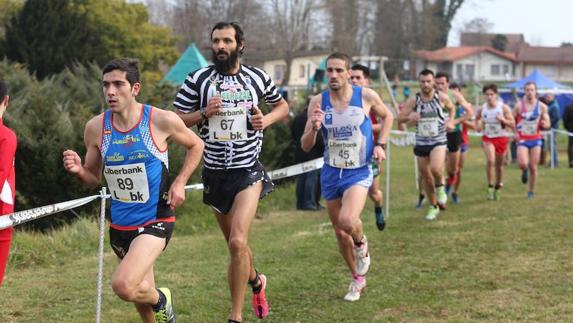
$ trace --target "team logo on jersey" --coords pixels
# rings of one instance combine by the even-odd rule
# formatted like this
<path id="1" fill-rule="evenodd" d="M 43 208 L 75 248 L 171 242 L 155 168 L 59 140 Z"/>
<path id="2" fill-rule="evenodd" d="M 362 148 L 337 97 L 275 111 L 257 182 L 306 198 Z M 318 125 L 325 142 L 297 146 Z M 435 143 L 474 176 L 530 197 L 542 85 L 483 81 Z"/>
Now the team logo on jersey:
<path id="1" fill-rule="evenodd" d="M 141 141 L 140 138 L 136 137 L 132 135 L 127 135 L 121 139 L 115 139 L 112 143 L 112 144 L 117 145 L 125 145 L 130 146 L 137 142 Z"/>
<path id="2" fill-rule="evenodd" d="M 247 85 L 251 85 L 251 80 L 250 76 L 246 75 L 245 78 L 245 82 Z"/>
<path id="3" fill-rule="evenodd" d="M 111 135 L 112 131 L 108 129 L 105 129 L 103 133 L 105 134 L 103 135 Z"/>
<path id="4" fill-rule="evenodd" d="M 139 150 L 131 152 L 128 158 L 128 160 L 130 160 L 145 159 L 149 157 L 148 153 L 144 150 Z"/>
<path id="5" fill-rule="evenodd" d="M 124 156 L 117 152 L 116 151 L 113 155 L 109 156 L 106 157 L 106 161 L 111 162 L 121 162 L 125 160 Z"/>
<path id="6" fill-rule="evenodd" d="M 326 113 L 324 117 L 324 123 L 327 125 L 332 125 L 333 121 L 332 113 Z"/>

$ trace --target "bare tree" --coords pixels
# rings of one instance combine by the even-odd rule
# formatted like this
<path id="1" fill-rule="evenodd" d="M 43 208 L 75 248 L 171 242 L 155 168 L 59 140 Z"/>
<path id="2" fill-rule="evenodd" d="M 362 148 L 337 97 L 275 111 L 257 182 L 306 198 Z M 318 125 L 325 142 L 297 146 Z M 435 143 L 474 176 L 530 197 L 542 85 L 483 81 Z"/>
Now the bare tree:
<path id="1" fill-rule="evenodd" d="M 489 32 L 491 31 L 493 27 L 493 23 L 489 20 L 486 18 L 482 17 L 478 17 L 469 21 L 464 24 L 461 30 L 463 32 L 468 32 L 484 34 Z"/>
<path id="2" fill-rule="evenodd" d="M 273 46 L 280 54 L 286 63 L 286 69 L 282 84 L 288 85 L 290 75 L 291 65 L 296 53 L 304 49 L 308 49 L 309 44 L 310 28 L 313 21 L 313 14 L 319 7 L 319 0 L 272 0 L 270 8 L 271 12 L 276 13 L 272 17 L 274 21 L 269 30 L 274 36 L 271 40 Z"/>

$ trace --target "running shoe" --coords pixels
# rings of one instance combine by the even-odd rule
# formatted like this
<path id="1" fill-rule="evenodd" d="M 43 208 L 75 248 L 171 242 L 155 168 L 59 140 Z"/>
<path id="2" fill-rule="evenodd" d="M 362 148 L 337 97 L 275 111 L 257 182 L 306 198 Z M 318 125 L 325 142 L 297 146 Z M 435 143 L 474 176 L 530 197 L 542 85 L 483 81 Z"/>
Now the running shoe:
<path id="1" fill-rule="evenodd" d="M 487 192 L 487 200 L 494 200 L 495 196 L 494 198 L 494 188 L 492 187 L 488 187 Z"/>
<path id="2" fill-rule="evenodd" d="M 460 203 L 460 199 L 458 194 L 457 193 L 453 193 L 451 194 L 452 200 L 452 201 L 454 204 L 458 204 Z"/>
<path id="3" fill-rule="evenodd" d="M 447 197 L 444 186 L 440 186 L 436 188 L 437 199 L 439 204 L 446 205 L 448 196 Z"/>
<path id="4" fill-rule="evenodd" d="M 175 314 L 173 309 L 172 296 L 171 289 L 164 287 L 158 288 L 161 293 L 165 296 L 166 300 L 165 305 L 160 309 L 154 313 L 156 322 L 159 323 L 176 323 L 176 319 Z"/>
<path id="5" fill-rule="evenodd" d="M 265 274 L 257 274 L 260 280 L 262 285 L 261 290 L 257 293 L 253 293 L 252 300 L 253 307 L 255 314 L 255 316 L 261 319 L 265 318 L 268 314 L 269 310 L 269 305 L 267 301 L 266 302 L 265 292 L 267 281 Z"/>
<path id="6" fill-rule="evenodd" d="M 353 278 L 350 285 L 348 289 L 348 291 L 344 298 L 344 300 L 352 302 L 359 300 L 362 292 L 366 287 L 366 278 L 364 277 L 359 277 L 356 279 Z"/>
<path id="7" fill-rule="evenodd" d="M 522 183 L 525 184 L 528 182 L 528 171 L 527 169 L 522 171 L 521 180 Z"/>
<path id="8" fill-rule="evenodd" d="M 428 209 L 428 212 L 426 216 L 426 220 L 435 220 L 437 217 L 440 211 L 439 207 L 431 205 Z"/>
<path id="9" fill-rule="evenodd" d="M 360 246 L 354 246 L 355 266 L 356 273 L 361 276 L 364 276 L 368 272 L 370 264 L 370 257 L 368 249 L 368 243 L 365 234 L 362 239 L 362 242 Z"/>
<path id="10" fill-rule="evenodd" d="M 495 201 L 499 201 L 501 198 L 501 190 L 499 189 L 495 189 L 494 192 L 494 199 Z"/>
<path id="11" fill-rule="evenodd" d="M 375 208 L 375 213 L 376 223 L 378 230 L 383 231 L 385 227 L 385 220 L 383 212 L 381 208 Z"/>
<path id="12" fill-rule="evenodd" d="M 527 197 L 529 200 L 533 200 L 534 198 L 534 193 L 532 192 L 528 192 L 527 195 Z"/>

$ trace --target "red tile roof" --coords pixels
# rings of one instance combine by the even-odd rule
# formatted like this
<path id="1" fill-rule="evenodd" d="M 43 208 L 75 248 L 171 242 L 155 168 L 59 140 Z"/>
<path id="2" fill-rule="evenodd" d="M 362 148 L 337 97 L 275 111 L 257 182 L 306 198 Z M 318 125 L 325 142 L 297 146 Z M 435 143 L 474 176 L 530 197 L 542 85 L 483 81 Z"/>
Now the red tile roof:
<path id="1" fill-rule="evenodd" d="M 502 35 L 506 37 L 507 41 L 505 52 L 517 52 L 520 46 L 526 44 L 525 39 L 523 34 L 511 34 L 481 33 L 463 32 L 460 37 L 460 46 L 492 46 L 492 40 L 498 35 Z"/>
<path id="2" fill-rule="evenodd" d="M 459 47 L 446 47 L 436 50 L 432 51 L 422 50 L 413 52 L 415 56 L 424 60 L 437 62 L 454 61 L 483 52 L 488 52 L 494 55 L 499 56 L 508 60 L 516 61 L 515 54 L 511 53 L 502 52 L 495 49 L 491 47 L 485 46 L 463 46 Z"/>

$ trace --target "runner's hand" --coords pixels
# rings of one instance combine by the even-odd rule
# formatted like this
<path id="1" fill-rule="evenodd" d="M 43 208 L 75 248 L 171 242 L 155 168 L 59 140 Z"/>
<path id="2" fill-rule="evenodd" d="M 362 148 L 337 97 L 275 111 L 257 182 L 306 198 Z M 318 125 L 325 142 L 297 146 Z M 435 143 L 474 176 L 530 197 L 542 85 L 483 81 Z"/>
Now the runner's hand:
<path id="1" fill-rule="evenodd" d="M 320 104 L 317 103 L 313 108 L 311 116 L 311 122 L 314 130 L 318 130 L 321 128 L 324 117 L 324 111 L 322 111 Z"/>
<path id="2" fill-rule="evenodd" d="M 254 130 L 263 130 L 265 129 L 267 125 L 265 122 L 265 117 L 260 109 L 256 106 L 255 106 L 251 108 L 251 114 L 252 114 L 251 118 L 251 122 Z"/>
<path id="3" fill-rule="evenodd" d="M 215 114 L 222 111 L 222 101 L 220 96 L 212 96 L 208 101 L 207 107 L 206 107 L 205 111 L 205 115 L 209 118 Z"/>
<path id="4" fill-rule="evenodd" d="M 411 112 L 408 116 L 408 122 L 411 123 L 417 123 L 420 119 L 420 113 L 418 112 Z"/>
<path id="5" fill-rule="evenodd" d="M 73 174 L 78 174 L 82 169 L 81 159 L 80 157 L 75 151 L 71 150 L 67 150 L 63 152 L 63 165 L 66 170 L 67 171 Z"/>
<path id="6" fill-rule="evenodd" d="M 380 170 L 380 165 L 382 161 L 386 159 L 386 157 L 385 152 L 383 148 L 379 146 L 375 146 L 374 149 L 374 158 L 377 160 L 379 168 Z"/>
<path id="7" fill-rule="evenodd" d="M 171 186 L 168 192 L 168 196 L 167 203 L 170 207 L 173 210 L 183 204 L 183 203 L 185 199 L 185 190 L 184 185 L 177 183 L 179 182 L 174 182 Z"/>

